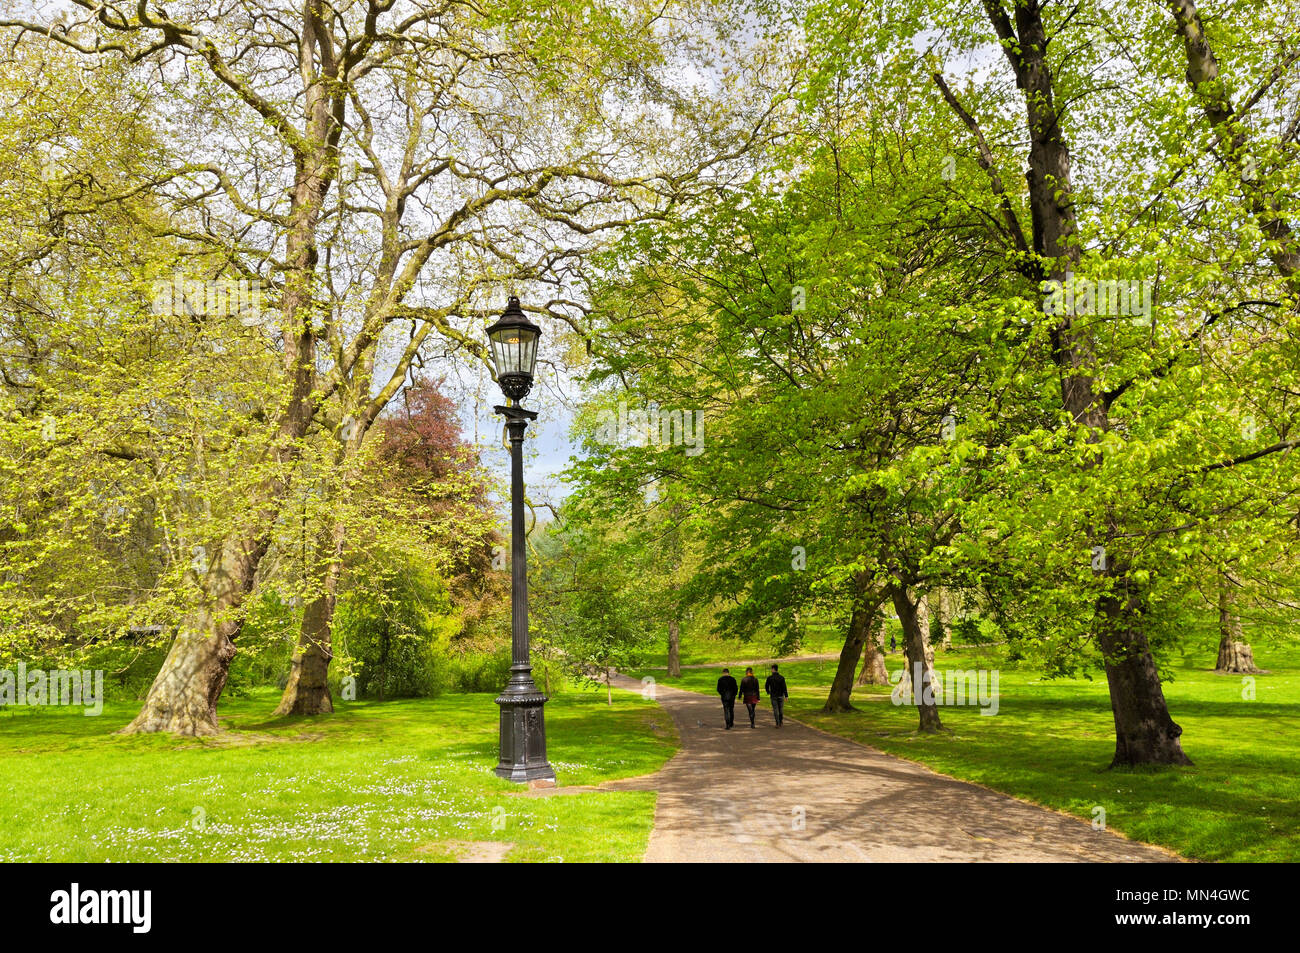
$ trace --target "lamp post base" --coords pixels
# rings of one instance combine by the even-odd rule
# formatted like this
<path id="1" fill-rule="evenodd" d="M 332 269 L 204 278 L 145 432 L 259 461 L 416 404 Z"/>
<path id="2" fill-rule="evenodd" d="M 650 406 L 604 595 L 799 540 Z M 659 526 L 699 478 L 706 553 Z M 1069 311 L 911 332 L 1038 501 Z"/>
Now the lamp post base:
<path id="1" fill-rule="evenodd" d="M 548 698 L 536 690 L 526 693 L 505 692 L 495 700 L 500 707 L 500 761 L 494 772 L 499 776 L 517 782 L 555 781 L 555 773 L 546 756 L 543 706 Z"/>

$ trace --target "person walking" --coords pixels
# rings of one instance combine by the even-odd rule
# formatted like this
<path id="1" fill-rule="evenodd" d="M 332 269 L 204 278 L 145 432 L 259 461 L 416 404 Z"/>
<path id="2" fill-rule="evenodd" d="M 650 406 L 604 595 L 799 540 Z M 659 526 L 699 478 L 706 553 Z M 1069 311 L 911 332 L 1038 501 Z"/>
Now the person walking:
<path id="1" fill-rule="evenodd" d="M 783 716 L 785 700 L 789 697 L 785 677 L 778 673 L 778 664 L 771 664 L 771 672 L 764 684 L 764 689 L 768 694 L 772 704 L 776 725 L 779 729 L 783 724 Z"/>
<path id="2" fill-rule="evenodd" d="M 721 698 L 724 712 L 725 728 L 730 731 L 734 724 L 734 706 L 738 691 L 737 681 L 729 674 L 729 669 L 724 668 L 722 676 L 718 680 L 716 689 Z"/>
<path id="3" fill-rule="evenodd" d="M 747 709 L 751 728 L 755 728 L 755 714 L 756 706 L 759 702 L 760 692 L 759 684 L 751 668 L 747 668 L 746 673 L 739 685 L 739 692 Z"/>

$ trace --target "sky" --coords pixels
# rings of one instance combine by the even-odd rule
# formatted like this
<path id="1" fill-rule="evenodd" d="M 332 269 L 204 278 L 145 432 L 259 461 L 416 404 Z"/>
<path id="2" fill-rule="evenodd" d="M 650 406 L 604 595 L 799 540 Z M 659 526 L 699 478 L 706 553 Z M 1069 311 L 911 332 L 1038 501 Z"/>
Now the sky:
<path id="1" fill-rule="evenodd" d="M 522 405 L 539 413 L 539 418 L 528 427 L 525 463 L 525 481 L 528 497 L 535 502 L 546 501 L 558 506 L 569 492 L 569 488 L 558 476 L 569 464 L 570 458 L 578 455 L 578 446 L 570 440 L 570 431 L 574 418 L 573 400 L 577 392 L 576 383 L 551 366 L 538 363 L 538 383 Z M 501 392 L 485 371 L 447 362 L 437 365 L 430 363 L 430 371 L 448 373 L 444 392 L 460 407 L 461 431 L 466 441 L 480 448 L 482 464 L 504 483 L 509 480 L 509 454 L 503 444 L 503 418 L 493 412 L 493 406 L 505 402 Z"/>

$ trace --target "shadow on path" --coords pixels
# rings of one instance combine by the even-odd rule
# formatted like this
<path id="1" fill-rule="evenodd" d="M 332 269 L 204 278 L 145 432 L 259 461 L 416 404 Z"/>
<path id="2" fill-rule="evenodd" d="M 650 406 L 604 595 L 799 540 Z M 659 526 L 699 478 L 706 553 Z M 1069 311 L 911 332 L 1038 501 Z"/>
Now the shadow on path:
<path id="1" fill-rule="evenodd" d="M 655 775 L 602 784 L 600 790 L 656 789 L 659 793 L 654 825 L 645 858 L 648 862 L 782 861 L 1099 862 L 1170 862 L 1180 859 L 1170 852 L 1092 828 L 1088 822 L 937 774 L 929 769 L 820 732 L 788 719 L 778 730 L 769 706 L 760 706 L 756 729 L 750 729 L 743 705 L 737 704 L 736 728 L 726 731 L 718 699 L 661 685 L 656 686 L 656 700 L 674 717 L 682 741 L 677 755 Z M 640 693 L 641 682 L 619 675 L 613 684 Z"/>

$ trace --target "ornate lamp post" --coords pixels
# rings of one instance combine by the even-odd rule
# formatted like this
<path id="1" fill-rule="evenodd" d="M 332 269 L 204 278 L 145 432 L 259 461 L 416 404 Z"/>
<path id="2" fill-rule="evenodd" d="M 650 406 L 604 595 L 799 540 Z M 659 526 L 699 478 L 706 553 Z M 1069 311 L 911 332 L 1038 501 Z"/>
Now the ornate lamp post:
<path id="1" fill-rule="evenodd" d="M 512 593 L 512 661 L 510 678 L 496 702 L 500 707 L 500 756 L 496 774 L 517 782 L 555 782 L 555 772 L 547 760 L 543 707 L 548 698 L 536 687 L 531 674 L 528 623 L 526 553 L 523 506 L 524 495 L 522 446 L 528 421 L 536 419 L 538 413 L 524 409 L 518 404 L 531 390 L 541 329 L 526 318 L 516 297 L 512 297 L 499 320 L 487 330 L 499 383 L 507 403 L 493 409 L 505 417 L 511 447 Z"/>

